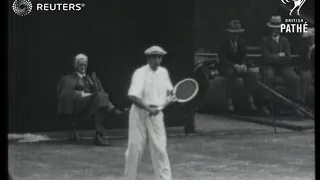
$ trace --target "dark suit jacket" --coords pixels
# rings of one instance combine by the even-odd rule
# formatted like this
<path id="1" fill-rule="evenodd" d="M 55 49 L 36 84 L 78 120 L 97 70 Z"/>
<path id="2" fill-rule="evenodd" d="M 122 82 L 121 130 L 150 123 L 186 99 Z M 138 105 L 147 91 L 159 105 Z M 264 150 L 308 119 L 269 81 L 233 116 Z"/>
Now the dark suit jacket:
<path id="1" fill-rule="evenodd" d="M 310 58 L 309 55 L 309 45 L 307 40 L 304 40 L 301 46 L 300 53 L 299 52 L 300 57 L 296 65 L 298 66 L 298 69 L 305 70 L 309 70 L 314 68 L 315 49 L 312 50 Z"/>
<path id="2" fill-rule="evenodd" d="M 237 51 L 235 52 L 232 47 L 230 42 L 226 37 L 226 40 L 221 43 L 219 50 L 220 69 L 224 70 L 223 71 L 229 68 L 233 68 L 234 64 L 245 64 L 245 57 L 247 53 L 247 49 L 245 41 L 241 38 L 238 40 Z"/>
<path id="3" fill-rule="evenodd" d="M 287 66 L 292 65 L 291 56 L 291 51 L 290 44 L 287 38 L 280 36 L 279 41 L 277 44 L 274 39 L 272 37 L 268 36 L 268 37 L 263 38 L 261 45 L 262 56 L 262 60 L 261 64 L 264 65 L 269 65 L 275 67 L 283 67 Z M 277 54 L 281 52 L 283 52 L 287 55 L 286 56 L 281 58 L 276 56 L 278 55 Z"/>
<path id="4" fill-rule="evenodd" d="M 81 85 L 80 77 L 75 73 L 73 73 L 62 77 L 57 86 L 58 109 L 58 115 L 63 114 L 73 114 L 85 106 L 86 102 L 92 99 L 91 97 L 83 98 L 81 98 L 77 97 L 75 91 L 78 86 Z M 87 76 L 91 82 L 95 87 L 94 86 L 94 91 L 98 91 L 97 96 L 101 97 L 102 101 L 97 103 L 109 104 L 110 103 L 108 95 L 104 90 L 101 83 L 99 79 L 95 77 L 93 78 L 88 75 Z"/>

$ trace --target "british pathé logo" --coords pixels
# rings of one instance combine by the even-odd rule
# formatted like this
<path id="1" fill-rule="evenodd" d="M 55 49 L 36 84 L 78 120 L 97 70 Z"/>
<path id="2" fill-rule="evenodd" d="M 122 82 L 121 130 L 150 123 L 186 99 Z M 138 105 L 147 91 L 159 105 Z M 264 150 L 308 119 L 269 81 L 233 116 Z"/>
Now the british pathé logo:
<path id="1" fill-rule="evenodd" d="M 285 19 L 284 22 L 281 22 L 281 33 L 306 33 L 308 28 L 308 23 L 303 19 L 293 19 L 289 18 L 291 19 Z M 296 10 L 297 15 L 300 16 L 300 10 L 306 1 L 307 0 L 281 0 L 282 3 L 285 4 L 292 2 L 294 3 L 294 5 L 291 10 L 290 9 L 289 15 L 292 16 L 292 13 Z"/>
<path id="2" fill-rule="evenodd" d="M 35 3 L 35 10 L 38 11 L 81 11 L 84 6 L 85 8 L 85 4 L 81 3 L 51 3 L 37 2 L 39 3 Z M 30 0 L 15 0 L 13 3 L 12 7 L 14 13 L 20 16 L 25 16 L 31 13 L 33 6 Z"/>
<path id="3" fill-rule="evenodd" d="M 281 23 L 281 30 L 280 28 L 281 33 L 306 33 L 308 28 L 308 23 L 302 19 L 285 19 L 284 23 Z"/>
<path id="4" fill-rule="evenodd" d="M 281 16 L 272 16 L 270 20 L 267 25 L 272 28 L 280 28 L 280 32 L 283 33 L 303 33 L 307 32 L 308 26 L 307 22 L 303 22 L 305 21 L 302 19 L 285 19 L 285 20 L 283 23 Z"/>
<path id="5" fill-rule="evenodd" d="M 306 1 L 306 0 L 282 0 L 280 1 L 284 4 L 290 3 L 290 1 L 292 1 L 294 4 L 293 8 L 291 9 L 289 15 L 291 16 L 293 11 L 296 10 L 298 16 L 299 14 L 300 16 L 300 10 L 303 5 Z"/>

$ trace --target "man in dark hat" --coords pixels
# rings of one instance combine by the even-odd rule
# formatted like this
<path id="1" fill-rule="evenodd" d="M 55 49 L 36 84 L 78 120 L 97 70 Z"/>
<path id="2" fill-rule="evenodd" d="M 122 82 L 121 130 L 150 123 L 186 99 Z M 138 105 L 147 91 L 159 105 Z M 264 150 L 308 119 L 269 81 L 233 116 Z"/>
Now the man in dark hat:
<path id="1" fill-rule="evenodd" d="M 258 87 L 257 82 L 258 74 L 252 73 L 248 71 L 246 64 L 245 57 L 247 53 L 247 49 L 245 40 L 239 36 L 246 30 L 241 27 L 241 24 L 239 20 L 232 20 L 229 24 L 229 28 L 227 29 L 228 35 L 227 37 L 221 45 L 219 49 L 220 70 L 221 74 L 227 78 L 227 88 L 228 108 L 230 111 L 234 111 L 233 99 L 235 96 L 234 92 L 236 80 L 242 77 L 244 84 L 245 88 L 249 96 L 249 100 L 251 108 L 254 112 L 257 108 L 263 112 L 269 114 L 268 109 L 264 105 L 260 103 L 258 104 L 261 92 L 258 91 Z"/>
<path id="2" fill-rule="evenodd" d="M 108 94 L 104 90 L 100 81 L 94 74 L 90 77 L 86 72 L 88 64 L 88 57 L 84 54 L 78 54 L 74 60 L 74 65 L 75 71 L 71 74 L 64 76 L 59 82 L 57 87 L 58 99 L 58 115 L 63 114 L 78 114 L 83 117 L 93 117 L 96 132 L 94 139 L 94 144 L 100 146 L 106 146 L 110 145 L 110 144 L 106 135 L 106 129 L 104 121 L 108 114 L 120 114 L 123 112 L 116 108 L 111 102 Z"/>
<path id="3" fill-rule="evenodd" d="M 270 34 L 262 40 L 261 48 L 262 54 L 262 73 L 264 77 L 264 81 L 269 87 L 274 80 L 275 74 L 279 74 L 283 78 L 285 82 L 292 90 L 293 100 L 299 103 L 301 102 L 301 78 L 294 70 L 291 55 L 290 43 L 286 37 L 282 36 L 280 31 L 281 25 L 281 16 L 272 16 L 270 20 L 267 24 L 270 30 Z"/>

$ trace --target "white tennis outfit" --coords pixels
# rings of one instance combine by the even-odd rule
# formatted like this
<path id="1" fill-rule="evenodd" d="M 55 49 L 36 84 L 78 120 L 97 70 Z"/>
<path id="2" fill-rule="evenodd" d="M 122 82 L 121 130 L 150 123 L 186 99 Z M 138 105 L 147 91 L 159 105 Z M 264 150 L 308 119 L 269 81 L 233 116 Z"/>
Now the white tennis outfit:
<path id="1" fill-rule="evenodd" d="M 136 178 L 137 170 L 139 162 L 142 156 L 145 145 L 148 140 L 152 158 L 153 166 L 155 172 L 156 180 L 170 180 L 172 179 L 170 163 L 166 149 L 167 140 L 165 127 L 162 112 L 155 116 L 150 116 L 148 112 L 140 108 L 133 104 L 131 107 L 129 117 L 129 132 L 128 147 L 125 155 L 126 159 L 125 176 L 130 180 L 135 180 Z M 152 70 L 148 64 L 139 68 L 134 72 L 129 90 L 128 95 L 135 96 L 143 100 L 146 104 L 160 106 L 166 103 L 167 92 L 172 90 L 173 88 L 167 69 L 160 67 L 155 71 Z"/>

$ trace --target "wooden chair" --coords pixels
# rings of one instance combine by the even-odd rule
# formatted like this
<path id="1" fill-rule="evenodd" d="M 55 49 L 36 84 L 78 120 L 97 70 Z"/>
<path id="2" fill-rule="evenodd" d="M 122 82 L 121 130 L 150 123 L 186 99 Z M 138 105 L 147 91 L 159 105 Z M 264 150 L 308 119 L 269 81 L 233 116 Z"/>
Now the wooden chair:
<path id="1" fill-rule="evenodd" d="M 73 142 L 79 142 L 83 143 L 83 139 L 80 134 L 78 130 L 78 127 L 79 123 L 83 122 L 86 118 L 85 118 L 78 113 L 73 113 L 75 114 L 60 114 L 58 117 L 58 119 L 64 122 L 68 122 L 67 129 L 71 131 L 70 132 L 68 137 L 68 141 L 69 140 Z M 59 103 L 60 97 L 59 97 L 61 89 L 62 88 L 61 83 L 64 77 L 62 77 L 59 82 L 57 86 L 57 100 Z"/>
<path id="2" fill-rule="evenodd" d="M 71 129 L 68 139 L 73 142 L 78 142 L 83 143 L 83 139 L 80 134 L 77 128 L 77 126 L 82 119 L 83 121 L 83 118 L 80 118 L 82 117 L 76 114 L 74 114 L 71 118 Z"/>
<path id="3" fill-rule="evenodd" d="M 83 137 L 82 137 L 80 132 L 79 131 L 79 126 L 81 123 L 86 121 L 87 119 L 78 114 L 62 114 L 64 115 L 59 115 L 58 119 L 61 119 L 59 120 L 67 123 L 67 128 L 66 126 L 67 131 L 69 131 L 67 139 L 72 142 L 77 143 L 77 142 L 82 143 L 83 143 Z"/>

